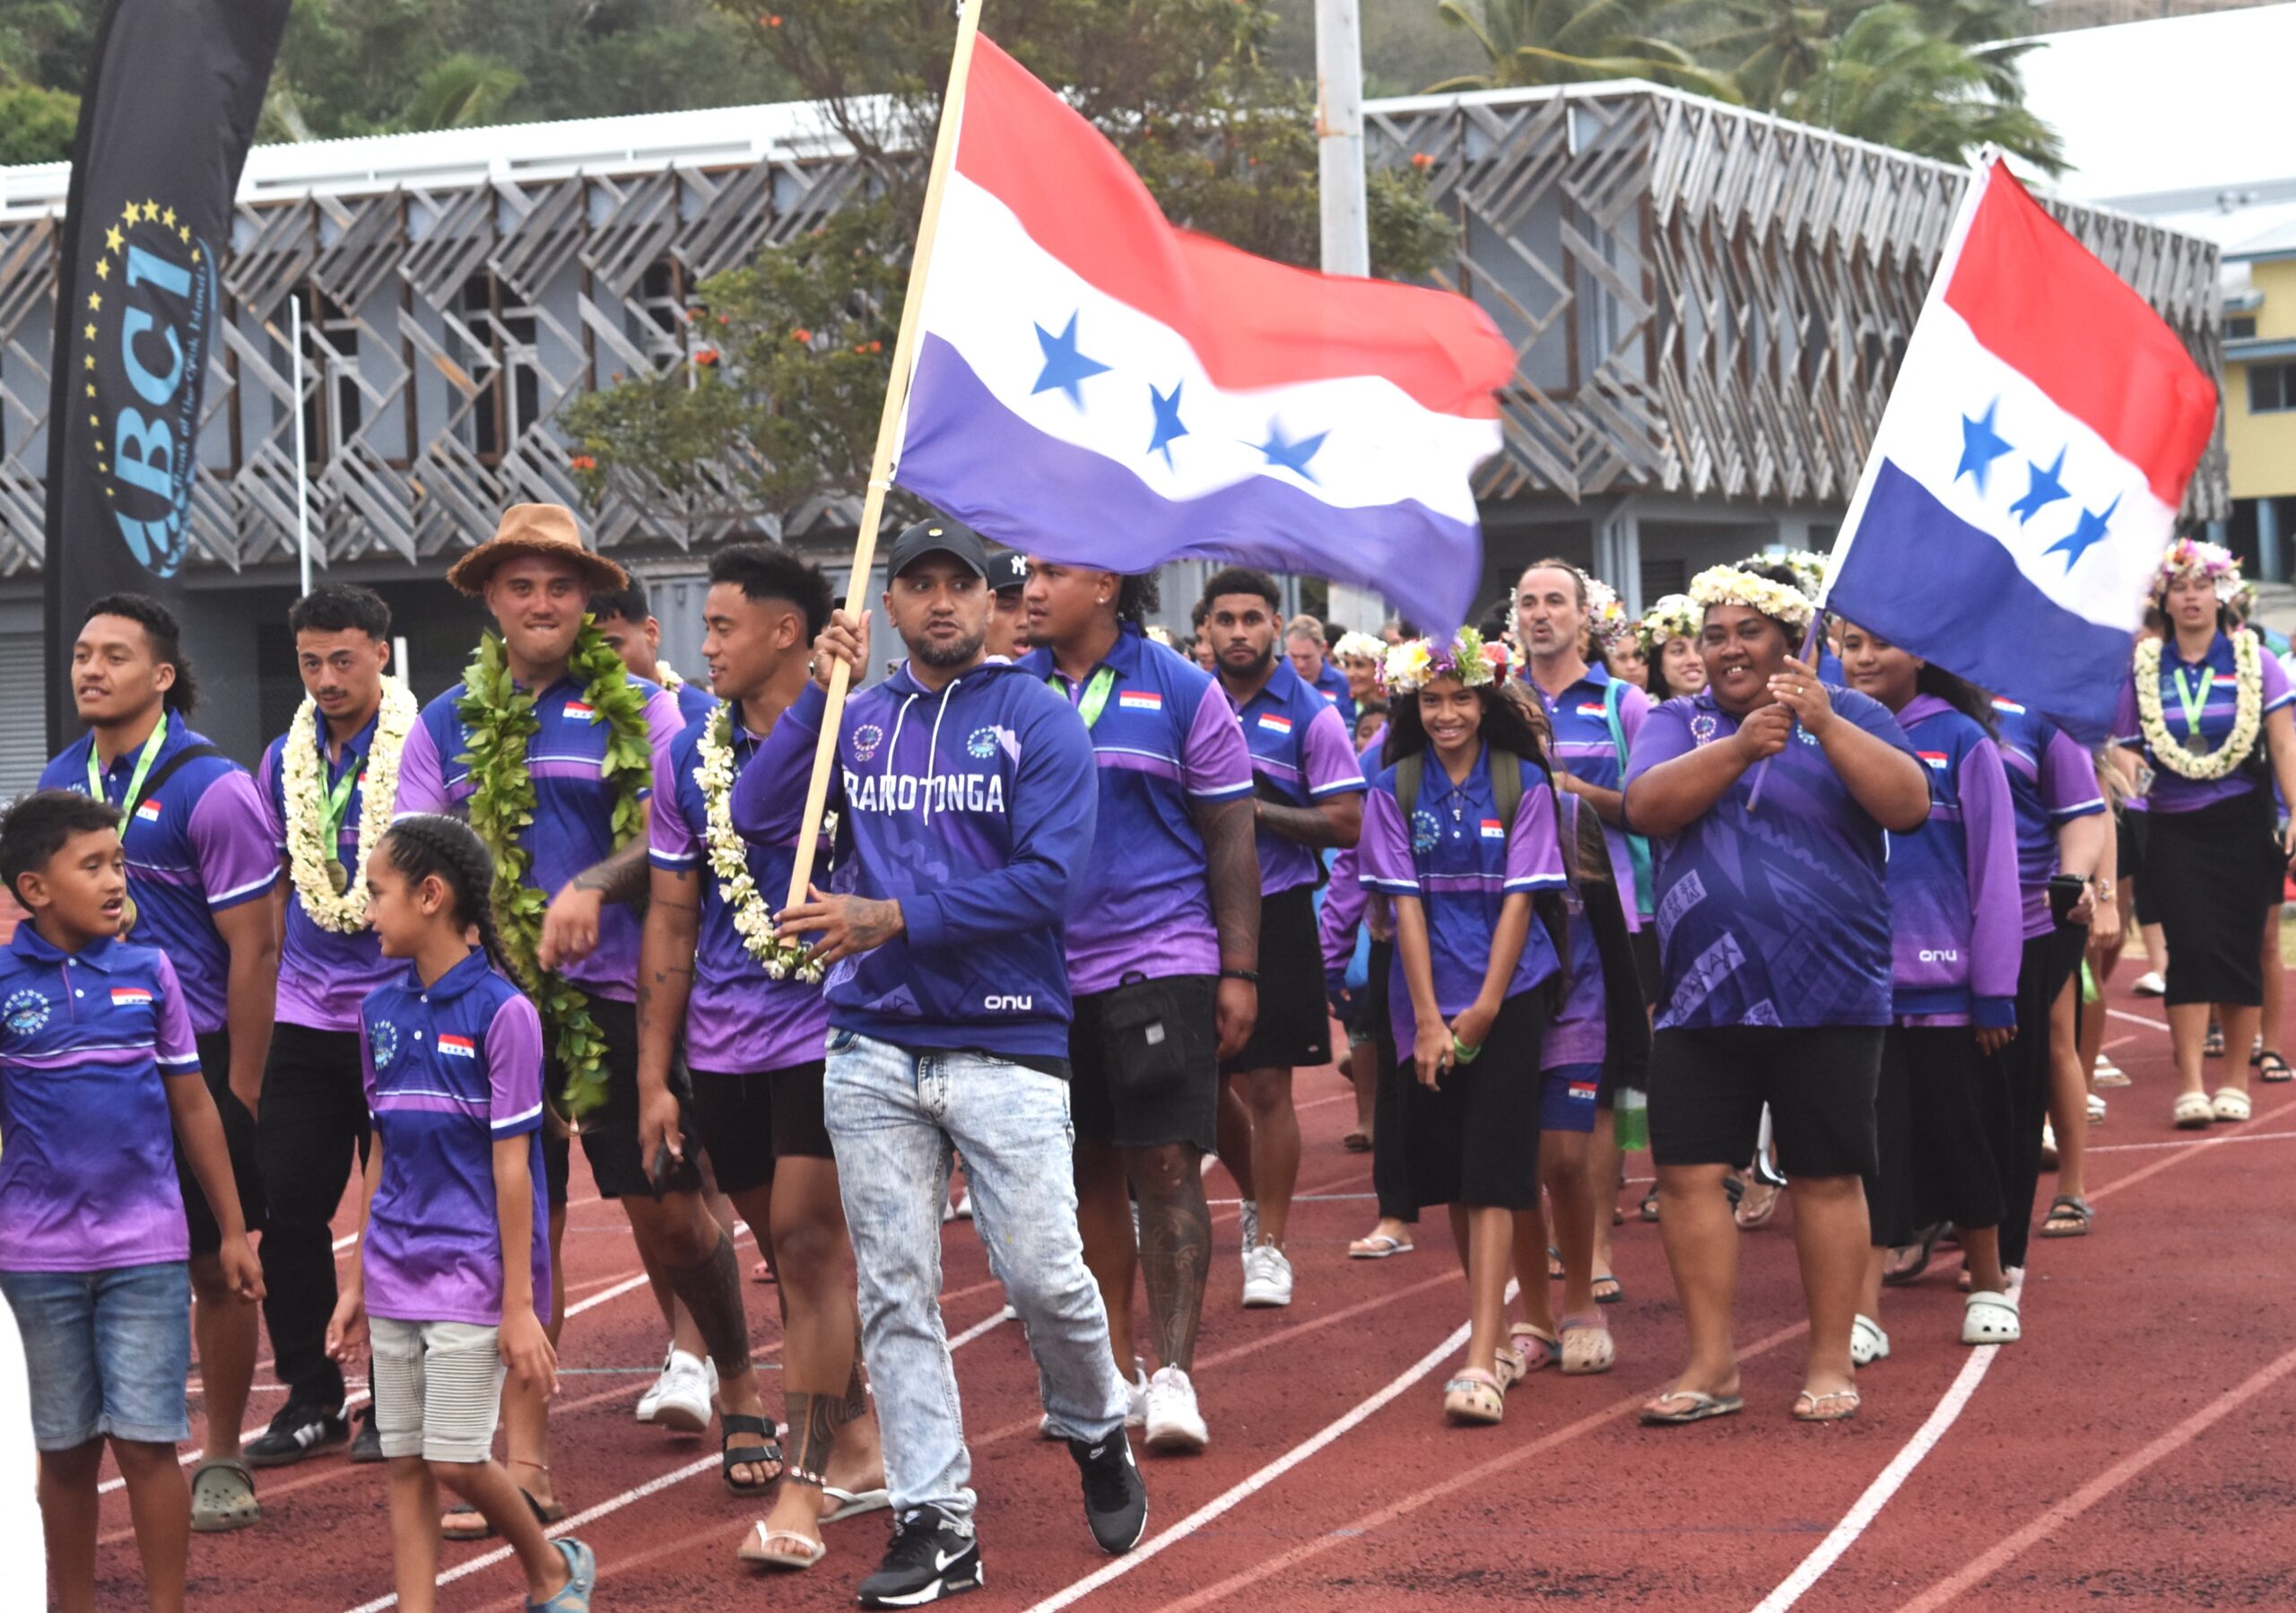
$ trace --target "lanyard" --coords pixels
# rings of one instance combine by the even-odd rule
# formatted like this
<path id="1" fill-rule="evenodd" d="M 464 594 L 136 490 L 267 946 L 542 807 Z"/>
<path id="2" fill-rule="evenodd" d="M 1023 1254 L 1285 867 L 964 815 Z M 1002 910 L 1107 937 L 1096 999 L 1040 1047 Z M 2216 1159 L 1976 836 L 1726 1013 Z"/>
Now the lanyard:
<path id="1" fill-rule="evenodd" d="M 169 721 L 165 714 L 142 747 L 120 809 L 123 831 L 132 821 L 141 791 L 169 733 Z M 96 744 L 91 736 L 87 760 L 88 793 L 96 800 L 109 800 L 103 770 L 99 767 Z"/>
<path id="2" fill-rule="evenodd" d="M 1094 728 L 1118 678 L 1112 668 L 1103 666 L 1093 673 L 1076 707 L 1088 730 Z M 1056 675 L 1048 678 L 1048 684 L 1057 690 L 1062 687 Z"/>
<path id="3" fill-rule="evenodd" d="M 332 849 L 338 848 L 342 829 L 347 815 L 352 794 L 363 777 L 366 757 L 357 757 L 355 765 L 348 770 L 332 789 L 322 806 L 323 822 L 323 843 Z"/>
<path id="4" fill-rule="evenodd" d="M 2198 736 L 2203 712 L 2216 677 L 2213 667 L 2207 669 L 2200 680 L 2196 696 L 2188 686 L 2182 668 L 2172 669 L 2172 681 L 2185 720 L 2188 738 Z"/>

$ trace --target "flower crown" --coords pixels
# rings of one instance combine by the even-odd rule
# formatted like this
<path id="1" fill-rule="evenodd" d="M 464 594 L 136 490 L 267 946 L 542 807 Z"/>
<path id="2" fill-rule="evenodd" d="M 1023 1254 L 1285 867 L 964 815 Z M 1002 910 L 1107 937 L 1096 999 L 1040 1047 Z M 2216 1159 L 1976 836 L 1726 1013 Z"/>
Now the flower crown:
<path id="1" fill-rule="evenodd" d="M 1367 659 L 1378 664 L 1385 658 L 1389 648 L 1385 641 L 1370 634 L 1352 629 L 1342 635 L 1333 647 L 1332 655 L 1335 659 Z"/>
<path id="2" fill-rule="evenodd" d="M 1694 640 L 1700 634 L 1702 625 L 1700 606 L 1686 594 L 1671 594 L 1659 598 L 1644 615 L 1637 630 L 1647 656 L 1656 657 L 1666 641 L 1676 638 Z"/>
<path id="3" fill-rule="evenodd" d="M 1793 573 L 1801 592 L 1813 598 L 1821 592 L 1830 562 L 1827 554 L 1807 550 L 1793 550 L 1777 554 L 1757 554 L 1738 563 L 1739 569 L 1754 571 L 1761 568 L 1782 565 Z"/>
<path id="4" fill-rule="evenodd" d="M 1798 590 L 1734 566 L 1717 566 L 1700 572 L 1692 583 L 1688 598 L 1701 610 L 1717 606 L 1735 606 L 1752 609 L 1791 627 L 1804 627 L 1812 620 L 1815 610 L 1809 598 Z"/>
<path id="5" fill-rule="evenodd" d="M 1628 615 L 1614 589 L 1602 580 L 1586 577 L 1589 626 L 1598 642 L 1606 646 L 1634 632 L 1635 624 Z"/>
<path id="6" fill-rule="evenodd" d="M 2152 590 L 2156 597 L 2164 596 L 2171 583 L 2182 576 L 2196 573 L 2212 580 L 2217 600 L 2227 604 L 2239 594 L 2243 584 L 2238 559 L 2229 549 L 2215 544 L 2183 537 L 2166 549 Z"/>
<path id="7" fill-rule="evenodd" d="M 1466 688 L 1491 685 L 1510 674 L 1513 658 L 1504 642 L 1486 642 L 1476 630 L 1463 627 L 1450 644 L 1438 648 L 1431 639 L 1414 639 L 1387 650 L 1379 672 L 1379 687 L 1391 695 L 1414 694 L 1435 679 L 1456 676 Z"/>

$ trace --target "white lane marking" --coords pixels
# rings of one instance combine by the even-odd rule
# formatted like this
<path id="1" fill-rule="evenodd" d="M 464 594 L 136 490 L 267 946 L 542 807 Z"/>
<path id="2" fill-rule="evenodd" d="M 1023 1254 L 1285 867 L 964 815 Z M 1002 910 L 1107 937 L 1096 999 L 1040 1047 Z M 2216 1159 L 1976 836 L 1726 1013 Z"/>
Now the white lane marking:
<path id="1" fill-rule="evenodd" d="M 2132 1024 L 2141 1024 L 2157 1030 L 2165 1032 L 2170 1028 L 2165 1022 L 2126 1012 L 2120 1009 L 2109 1007 L 2107 1011 L 2109 1016 Z"/>
<path id="2" fill-rule="evenodd" d="M 1344 1436 L 1425 1378 L 1466 1342 L 1472 1328 L 1464 1323 L 1396 1378 L 1317 1433 L 1130 1553 L 1031 1607 L 1026 1613 L 1057 1613 L 1127 1574 L 1230 1511 Z M 1511 1281 L 1506 1292 L 1510 1305 L 1519 1289 Z"/>
<path id="3" fill-rule="evenodd" d="M 2196 1145 L 2189 1138 L 2174 1140 L 2111 1145 L 2089 1145 L 2085 1152 L 2091 1155 L 2135 1151 L 2150 1151 L 2192 1147 Z M 2213 1143 L 2248 1143 L 2272 1140 L 2285 1140 L 2296 1137 L 2296 1131 L 2274 1131 L 2269 1132 L 2229 1134 L 2208 1139 Z"/>
<path id="4" fill-rule="evenodd" d="M 2001 1346 L 1978 1346 L 1931 1415 L 1872 1483 L 1828 1535 L 1777 1588 L 1756 1607 L 1752 1613 L 1786 1613 L 1853 1545 L 1958 1418 L 1987 1373 Z"/>

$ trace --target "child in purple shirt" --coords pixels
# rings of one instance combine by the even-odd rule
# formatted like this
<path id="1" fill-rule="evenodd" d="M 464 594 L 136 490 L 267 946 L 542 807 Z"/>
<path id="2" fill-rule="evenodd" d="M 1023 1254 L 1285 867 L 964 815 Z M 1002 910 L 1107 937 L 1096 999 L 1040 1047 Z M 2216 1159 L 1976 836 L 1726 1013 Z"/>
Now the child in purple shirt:
<path id="1" fill-rule="evenodd" d="M 542 1155 L 543 1064 L 539 1014 L 508 976 L 489 902 L 491 861 L 468 826 L 435 814 L 397 820 L 365 868 L 372 922 L 386 956 L 409 960 L 404 975 L 372 993 L 361 1008 L 361 1044 L 371 1127 L 358 1255 L 329 1328 L 330 1354 L 348 1357 L 370 1336 L 377 1431 L 389 1467 L 392 1541 L 401 1597 L 426 1596 L 437 1580 L 439 1484 L 469 1501 L 511 1548 L 526 1579 L 526 1606 L 550 1613 L 587 1613 L 596 1568 L 590 1548 L 571 1538 L 553 1542 L 491 1449 L 506 1367 L 544 1395 L 555 1391 L 555 1354 L 544 1327 L 551 1287 Z"/>
<path id="2" fill-rule="evenodd" d="M 1536 990 L 1555 976 L 1559 908 L 1534 924 L 1533 896 L 1565 886 L 1553 791 L 1541 740 L 1526 710 L 1503 690 L 1508 653 L 1466 631 L 1448 645 L 1416 640 L 1392 650 L 1384 670 L 1392 708 L 1381 772 L 1368 796 L 1359 850 L 1361 883 L 1393 899 L 1397 938 L 1388 995 L 1396 1056 L 1417 1077 L 1405 1097 L 1412 1194 L 1419 1208 L 1447 1204 L 1462 1239 L 1472 1302 L 1467 1362 L 1444 1385 L 1445 1416 L 1457 1424 L 1494 1424 L 1503 1417 L 1503 1391 L 1522 1367 L 1501 1335 L 1515 1216 L 1539 1202 L 1539 1046 L 1549 994 Z"/>
<path id="3" fill-rule="evenodd" d="M 182 1608 L 191 1496 L 173 1446 L 188 1435 L 183 1387 L 190 1359 L 188 1234 L 173 1162 L 174 1135 L 222 1226 L 218 1260 L 235 1303 L 253 1303 L 263 1292 L 217 1111 L 204 1083 L 183 990 L 164 952 L 117 939 L 128 888 L 115 808 L 71 792 L 48 789 L 22 798 L 0 824 L 0 877 L 28 912 L 0 963 L 0 1286 L 22 1333 L 42 1495 L 65 1501 L 67 1519 L 47 1520 L 57 1591 L 63 1606 L 93 1606 L 97 1475 L 108 1439 L 129 1493 L 152 1608 Z M 75 1541 L 60 1537 L 76 1522 L 84 1528 Z"/>

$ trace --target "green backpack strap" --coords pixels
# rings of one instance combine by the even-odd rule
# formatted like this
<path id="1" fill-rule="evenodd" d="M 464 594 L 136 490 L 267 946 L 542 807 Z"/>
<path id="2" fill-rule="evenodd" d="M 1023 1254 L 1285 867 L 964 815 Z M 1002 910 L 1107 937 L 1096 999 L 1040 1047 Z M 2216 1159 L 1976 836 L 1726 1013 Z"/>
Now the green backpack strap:
<path id="1" fill-rule="evenodd" d="M 1396 763 L 1396 793 L 1399 811 L 1408 838 L 1424 775 L 1424 754 L 1419 753 L 1404 757 Z"/>
<path id="2" fill-rule="evenodd" d="M 1494 763 L 1502 754 L 1512 766 L 1493 765 L 1491 775 L 1495 802 L 1502 825 L 1510 832 L 1525 791 L 1522 757 L 1512 753 L 1503 753 L 1494 750 L 1492 754 Z"/>
<path id="3" fill-rule="evenodd" d="M 1654 915 L 1650 850 L 1647 838 L 1627 831 L 1624 834 L 1636 887 L 1637 916 L 1647 919 Z M 1624 733 L 1620 711 L 1624 691 L 1629 685 L 1620 680 L 1612 679 L 1605 690 L 1605 715 L 1616 754 L 1622 788 L 1630 759 L 1630 747 Z"/>

